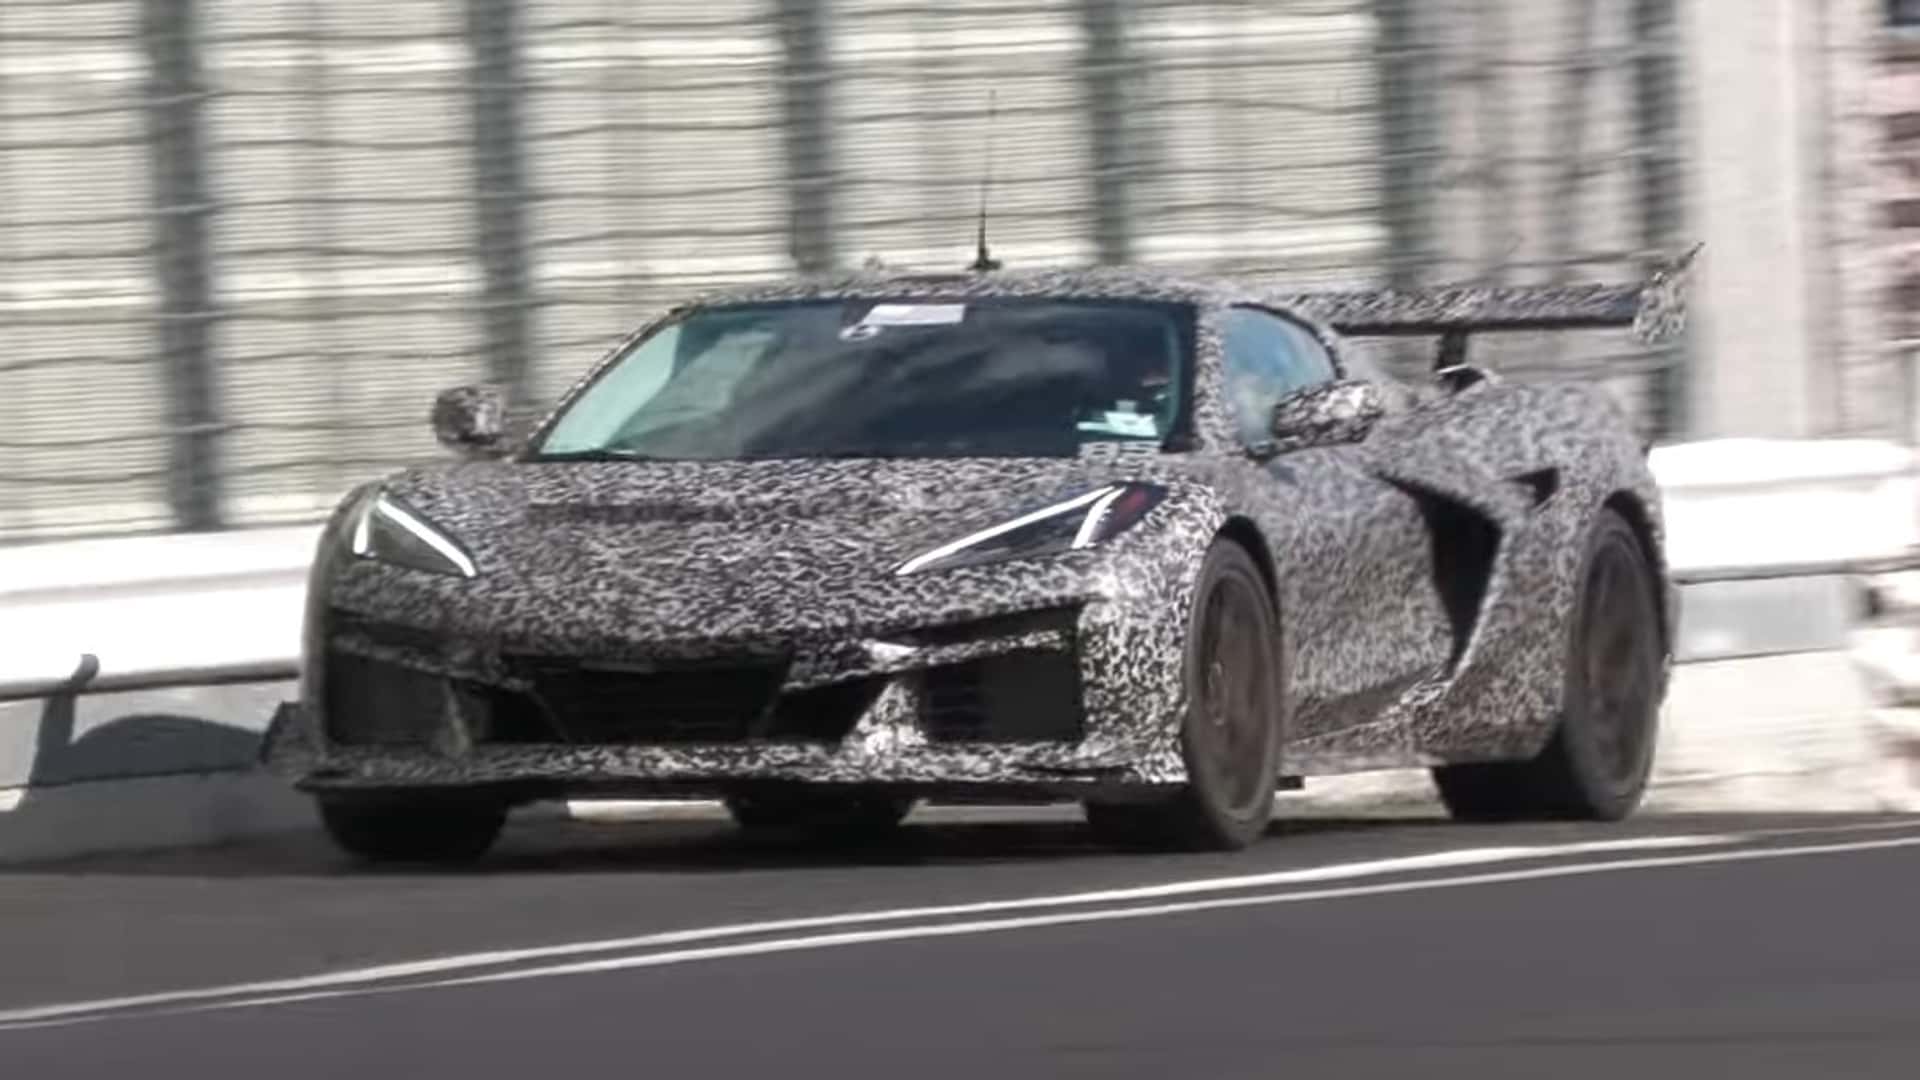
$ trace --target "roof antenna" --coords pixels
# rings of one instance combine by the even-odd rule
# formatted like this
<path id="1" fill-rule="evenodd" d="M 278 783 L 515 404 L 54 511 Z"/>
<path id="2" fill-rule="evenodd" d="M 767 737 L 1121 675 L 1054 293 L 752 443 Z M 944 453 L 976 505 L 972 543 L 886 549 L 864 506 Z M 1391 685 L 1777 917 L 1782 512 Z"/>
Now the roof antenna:
<path id="1" fill-rule="evenodd" d="M 992 139 L 997 110 L 995 90 L 990 89 L 983 172 L 981 181 L 976 259 L 970 267 L 971 272 L 984 273 L 999 270 L 1003 264 L 990 255 L 987 238 L 988 216 L 988 192 L 991 179 L 993 146 Z"/>

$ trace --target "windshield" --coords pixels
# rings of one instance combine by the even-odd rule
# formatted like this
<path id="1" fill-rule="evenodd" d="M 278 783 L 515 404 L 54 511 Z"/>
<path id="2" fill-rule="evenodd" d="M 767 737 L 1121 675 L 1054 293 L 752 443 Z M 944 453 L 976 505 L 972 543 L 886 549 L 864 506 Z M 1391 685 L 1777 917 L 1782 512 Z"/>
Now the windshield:
<path id="1" fill-rule="evenodd" d="M 707 460 L 773 457 L 1072 456 L 1085 441 L 1162 441 L 1177 422 L 1192 317 L 1181 305 L 1136 302 L 994 299 L 982 301 L 808 301 L 700 309 L 635 343 L 564 410 L 535 451 L 535 459 L 594 456 Z"/>

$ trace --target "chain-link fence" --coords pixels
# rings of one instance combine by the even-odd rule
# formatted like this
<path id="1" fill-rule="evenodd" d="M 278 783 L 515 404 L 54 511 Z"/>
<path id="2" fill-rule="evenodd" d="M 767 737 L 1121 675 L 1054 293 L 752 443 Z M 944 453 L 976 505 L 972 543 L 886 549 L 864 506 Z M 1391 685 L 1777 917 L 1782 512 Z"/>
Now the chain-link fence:
<path id="1" fill-rule="evenodd" d="M 482 378 L 508 379 L 531 404 L 548 401 L 619 336 L 690 288 L 863 263 L 959 269 L 970 258 L 977 186 L 991 142 L 994 252 L 1012 267 L 1127 261 L 1323 284 L 1633 279 L 1651 256 L 1683 242 L 1676 0 L 407 0 L 0 0 L 0 537 L 312 520 L 356 479 L 437 454 L 423 418 L 437 388 Z M 1610 379 L 1653 434 L 1676 424 L 1677 355 L 1622 355 L 1618 335 L 1586 343 L 1504 342 L 1497 363 L 1539 359 L 1561 373 Z"/>

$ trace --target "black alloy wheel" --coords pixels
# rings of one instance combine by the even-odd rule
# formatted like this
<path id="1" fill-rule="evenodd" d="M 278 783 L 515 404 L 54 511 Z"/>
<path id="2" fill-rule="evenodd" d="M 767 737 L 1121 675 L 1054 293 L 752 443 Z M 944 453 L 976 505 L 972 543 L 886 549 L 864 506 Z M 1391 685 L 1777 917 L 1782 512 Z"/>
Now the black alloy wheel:
<path id="1" fill-rule="evenodd" d="M 1550 743 L 1531 761 L 1466 764 L 1436 768 L 1433 774 L 1443 801 L 1456 819 L 1469 820 L 1574 819 L 1613 821 L 1627 817 L 1641 802 L 1651 770 L 1658 733 L 1658 711 L 1665 656 L 1655 577 L 1637 534 L 1619 513 L 1605 508 L 1590 529 L 1579 580 L 1580 590 L 1568 635 L 1562 713 Z"/>
<path id="2" fill-rule="evenodd" d="M 1284 723 L 1286 668 L 1271 591 L 1249 553 L 1236 541 L 1221 537 L 1214 544 L 1202 566 L 1188 631 L 1185 676 L 1188 703 L 1182 722 L 1182 749 L 1189 780 L 1173 797 L 1146 802 L 1088 802 L 1085 807 L 1089 824 L 1103 837 L 1126 846 L 1188 850 L 1236 850 L 1250 845 L 1264 834 L 1272 815 Z"/>

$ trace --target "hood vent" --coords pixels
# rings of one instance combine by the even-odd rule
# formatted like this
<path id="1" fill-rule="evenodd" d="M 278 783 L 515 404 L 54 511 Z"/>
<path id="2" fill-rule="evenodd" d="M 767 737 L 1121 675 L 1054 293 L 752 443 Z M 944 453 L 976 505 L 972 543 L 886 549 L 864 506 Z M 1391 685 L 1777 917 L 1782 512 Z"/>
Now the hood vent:
<path id="1" fill-rule="evenodd" d="M 731 506 L 665 501 L 641 501 L 622 503 L 591 503 L 579 502 L 533 503 L 528 508 L 528 518 L 535 523 L 587 523 L 619 525 L 656 524 L 678 524 L 708 522 L 731 522 L 739 516 L 738 510 Z"/>
<path id="2" fill-rule="evenodd" d="M 843 516 L 856 517 L 927 508 L 896 492 L 881 497 L 754 499 L 731 502 L 720 502 L 691 499 L 639 498 L 616 502 L 597 502 L 582 500 L 536 500 L 528 504 L 528 519 L 534 523 L 661 524 L 726 523 L 744 520 L 793 520 Z M 922 501 L 932 503 L 931 496 Z"/>

